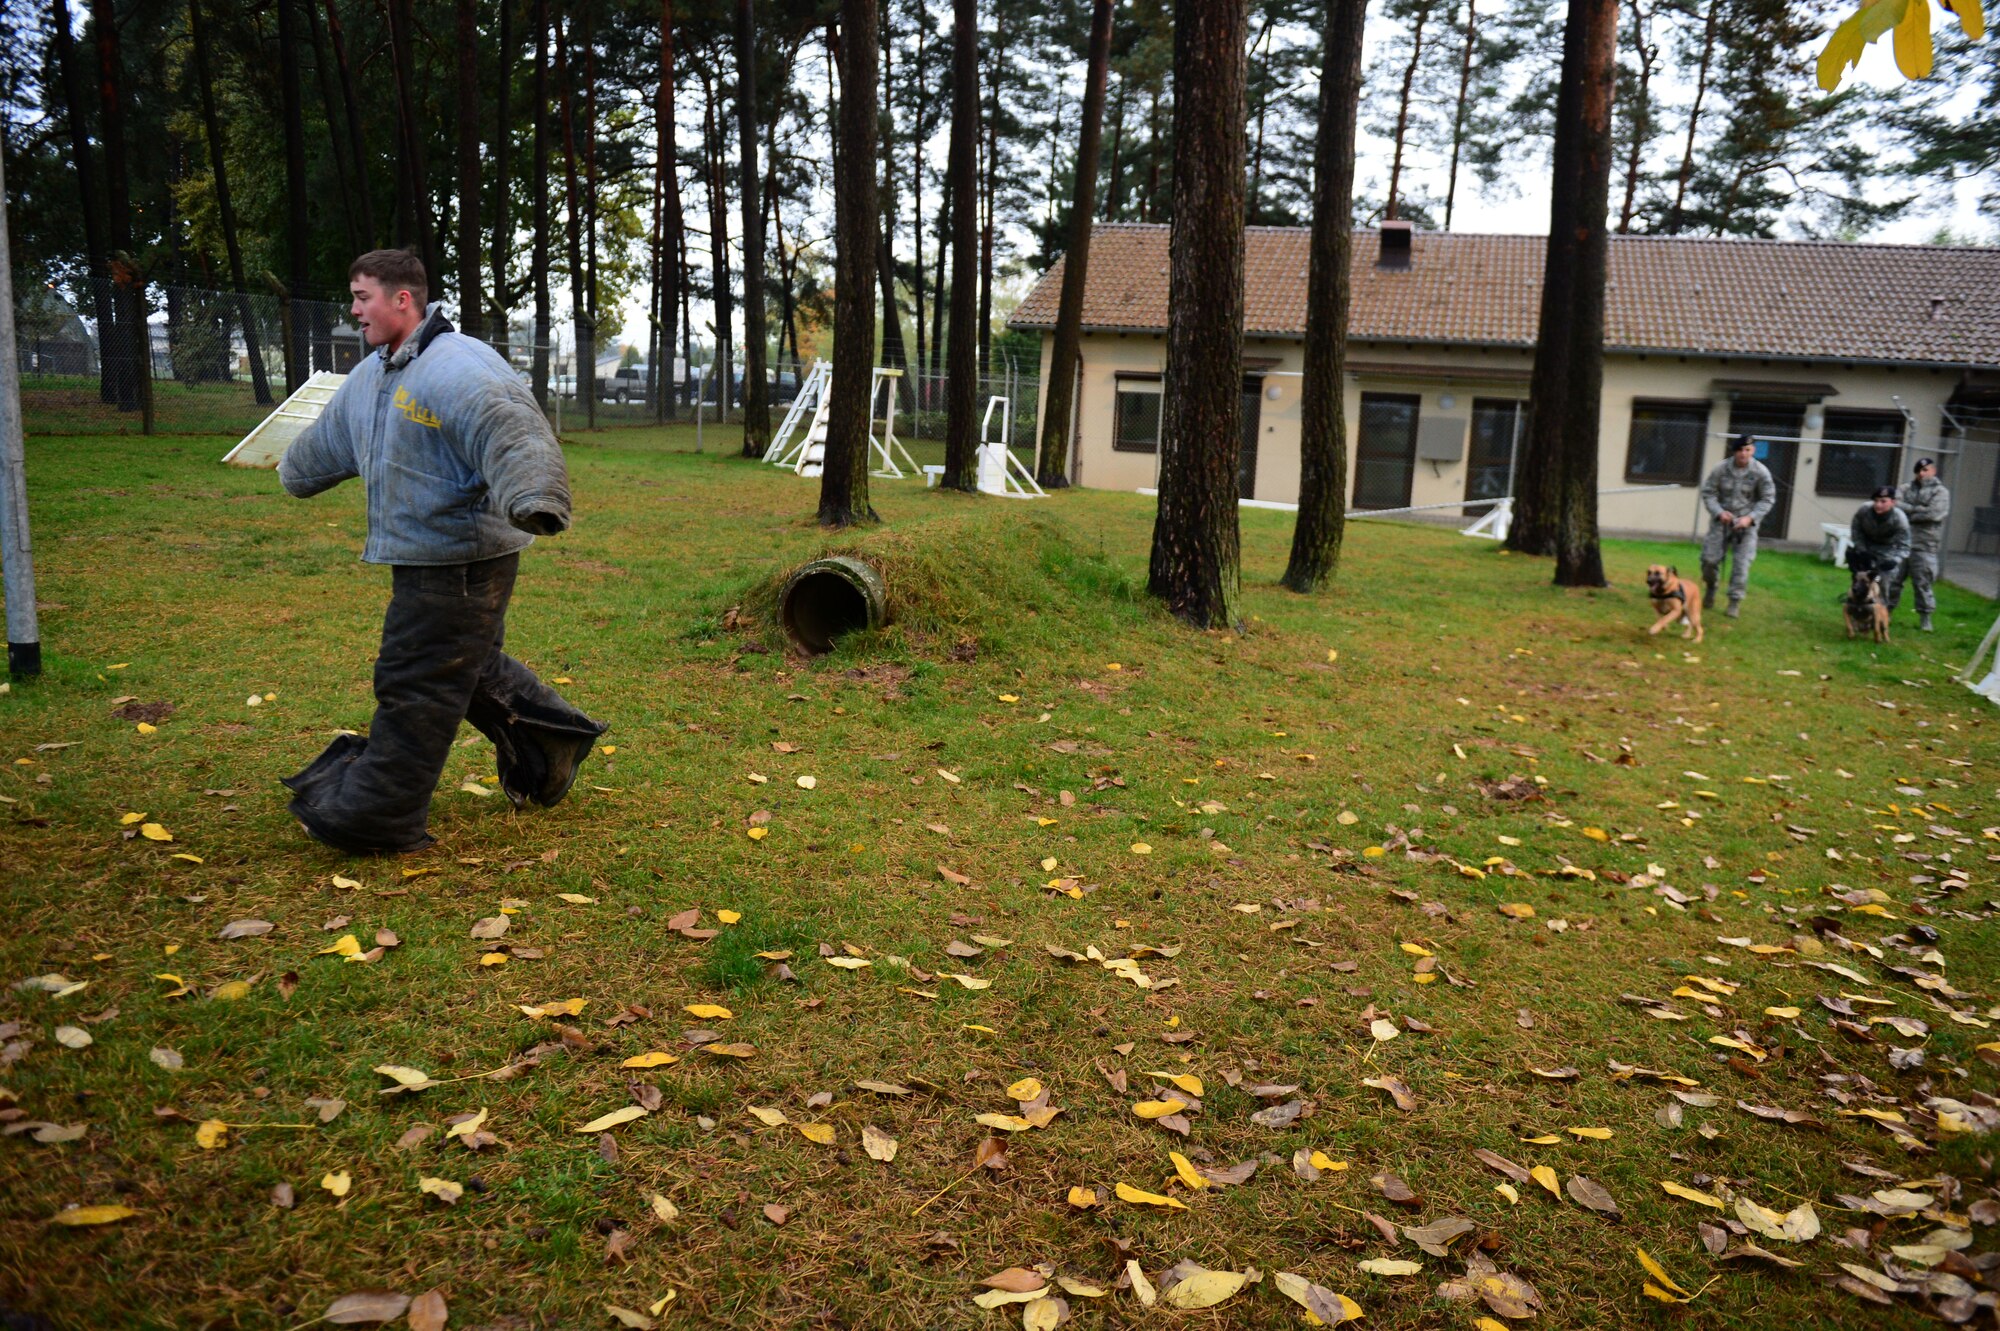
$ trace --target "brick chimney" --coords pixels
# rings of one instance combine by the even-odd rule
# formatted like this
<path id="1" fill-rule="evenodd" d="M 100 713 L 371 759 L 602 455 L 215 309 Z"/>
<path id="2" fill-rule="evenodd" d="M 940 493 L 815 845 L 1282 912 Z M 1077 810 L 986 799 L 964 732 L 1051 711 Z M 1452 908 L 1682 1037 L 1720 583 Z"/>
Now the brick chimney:
<path id="1" fill-rule="evenodd" d="M 1408 269 L 1411 265 L 1414 226 L 1411 222 L 1400 220 L 1385 220 L 1380 227 L 1380 245 L 1377 266 L 1383 269 Z"/>

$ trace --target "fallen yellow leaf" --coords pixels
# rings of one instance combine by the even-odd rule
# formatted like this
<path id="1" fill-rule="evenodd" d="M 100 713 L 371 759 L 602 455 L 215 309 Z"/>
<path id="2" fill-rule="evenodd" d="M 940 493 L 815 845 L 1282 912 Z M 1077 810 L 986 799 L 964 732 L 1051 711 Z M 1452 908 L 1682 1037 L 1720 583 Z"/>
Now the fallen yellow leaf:
<path id="1" fill-rule="evenodd" d="M 146 839 L 158 842 L 172 842 L 175 838 L 164 826 L 155 822 L 142 823 L 139 833 Z"/>
<path id="2" fill-rule="evenodd" d="M 81 1206 L 58 1212 L 50 1218 L 50 1223 L 68 1227 L 93 1226 L 119 1222 L 139 1214 L 137 1210 L 120 1205 L 98 1205 L 94 1206 Z"/>
<path id="3" fill-rule="evenodd" d="M 1148 1205 L 1171 1209 L 1187 1209 L 1185 1204 L 1173 1198 L 1145 1191 L 1119 1181 L 1115 1186 L 1114 1192 L 1118 1199 L 1130 1203 Z"/>
<path id="4" fill-rule="evenodd" d="M 734 1013 L 729 1009 L 716 1004 L 698 1003 L 684 1006 L 684 1011 L 695 1017 L 706 1020 L 731 1019 Z"/>
<path id="5" fill-rule="evenodd" d="M 680 1061 L 677 1055 L 661 1051 L 653 1051 L 634 1056 L 623 1061 L 621 1066 L 627 1068 L 645 1069 L 672 1065 Z"/>
<path id="6" fill-rule="evenodd" d="M 598 1133 L 631 1122 L 645 1115 L 647 1111 L 643 1107 L 632 1105 L 607 1113 L 579 1127 L 576 1131 L 583 1133 Z"/>
<path id="7" fill-rule="evenodd" d="M 1660 1180 L 1660 1187 L 1670 1195 L 1711 1207 L 1719 1211 L 1724 1209 L 1724 1203 L 1721 1198 L 1713 1194 L 1695 1189 L 1671 1180 Z"/>
<path id="8" fill-rule="evenodd" d="M 204 1121 L 197 1126 L 196 1137 L 197 1146 L 205 1150 L 214 1150 L 226 1145 L 229 1127 L 225 1121 L 212 1119 Z"/>
<path id="9" fill-rule="evenodd" d="M 1208 1180 L 1198 1172 L 1187 1158 L 1178 1152 L 1169 1152 L 1170 1159 L 1174 1166 L 1176 1174 L 1180 1182 L 1191 1190 L 1199 1191 L 1209 1186 Z"/>
<path id="10" fill-rule="evenodd" d="M 326 1173 L 320 1181 L 320 1186 L 337 1198 L 345 1197 L 351 1189 L 352 1177 L 347 1170 Z"/>

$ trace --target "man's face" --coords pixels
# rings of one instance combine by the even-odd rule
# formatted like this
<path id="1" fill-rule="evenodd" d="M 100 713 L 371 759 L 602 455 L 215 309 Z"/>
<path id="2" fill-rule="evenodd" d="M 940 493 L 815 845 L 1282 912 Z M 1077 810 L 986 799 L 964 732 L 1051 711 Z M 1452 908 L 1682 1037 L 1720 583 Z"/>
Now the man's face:
<path id="1" fill-rule="evenodd" d="M 1927 481 L 1935 477 L 1937 473 L 1937 468 L 1933 465 L 1916 468 L 1915 478 L 1920 481 Z"/>
<path id="2" fill-rule="evenodd" d="M 1887 496 L 1877 496 L 1872 501 L 1872 506 L 1875 513 L 1884 515 L 1895 507 L 1895 500 Z"/>
<path id="3" fill-rule="evenodd" d="M 1747 468 L 1754 457 L 1755 452 L 1754 445 L 1747 445 L 1735 449 L 1732 454 L 1733 465 L 1739 469 Z"/>
<path id="4" fill-rule="evenodd" d="M 378 279 L 367 275 L 357 275 L 349 284 L 353 299 L 350 312 L 357 322 L 364 340 L 372 347 L 389 346 L 394 349 L 419 321 L 420 314 L 408 289 L 386 289 Z"/>

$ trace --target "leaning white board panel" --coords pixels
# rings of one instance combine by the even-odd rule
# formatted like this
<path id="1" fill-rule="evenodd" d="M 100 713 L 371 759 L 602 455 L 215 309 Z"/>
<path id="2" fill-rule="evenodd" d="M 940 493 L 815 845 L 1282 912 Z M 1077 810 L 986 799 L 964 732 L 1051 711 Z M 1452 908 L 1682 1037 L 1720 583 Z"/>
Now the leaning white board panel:
<path id="1" fill-rule="evenodd" d="M 318 419 L 326 404 L 346 379 L 346 374 L 323 371 L 316 373 L 223 457 L 223 462 L 245 467 L 275 468 L 290 445 L 309 424 Z"/>

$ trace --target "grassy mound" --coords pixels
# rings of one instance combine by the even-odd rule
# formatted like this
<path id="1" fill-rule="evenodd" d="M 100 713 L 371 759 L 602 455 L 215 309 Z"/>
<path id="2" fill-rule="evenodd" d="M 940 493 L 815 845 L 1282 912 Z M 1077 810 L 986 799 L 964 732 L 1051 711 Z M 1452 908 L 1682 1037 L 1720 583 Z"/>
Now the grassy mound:
<path id="1" fill-rule="evenodd" d="M 966 656 L 1034 652 L 1074 638 L 1131 624 L 1152 614 L 1133 582 L 1100 550 L 1086 549 L 1074 531 L 1022 506 L 986 504 L 973 511 L 955 511 L 924 521 L 840 536 L 813 552 L 813 557 L 847 555 L 867 561 L 880 571 L 887 590 L 888 624 L 879 632 L 854 634 L 842 639 L 830 659 Z M 741 595 L 735 622 L 776 647 L 780 637 L 777 597 L 793 565 L 753 582 Z"/>

